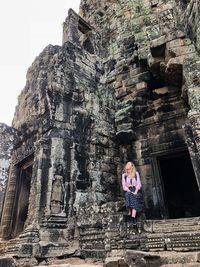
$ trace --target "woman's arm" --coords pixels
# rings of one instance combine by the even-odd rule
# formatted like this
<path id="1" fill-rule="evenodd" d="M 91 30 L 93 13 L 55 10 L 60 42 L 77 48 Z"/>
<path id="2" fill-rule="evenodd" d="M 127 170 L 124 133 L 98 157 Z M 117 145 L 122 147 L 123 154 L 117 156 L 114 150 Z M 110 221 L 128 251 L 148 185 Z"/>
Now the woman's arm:
<path id="1" fill-rule="evenodd" d="M 137 181 L 135 193 L 137 194 L 137 193 L 141 188 L 142 187 L 139 173 L 137 171 L 136 173 L 136 181 Z"/>
<path id="2" fill-rule="evenodd" d="M 130 191 L 126 184 L 125 174 L 122 174 L 122 183 L 123 191 L 125 191 L 129 192 Z"/>

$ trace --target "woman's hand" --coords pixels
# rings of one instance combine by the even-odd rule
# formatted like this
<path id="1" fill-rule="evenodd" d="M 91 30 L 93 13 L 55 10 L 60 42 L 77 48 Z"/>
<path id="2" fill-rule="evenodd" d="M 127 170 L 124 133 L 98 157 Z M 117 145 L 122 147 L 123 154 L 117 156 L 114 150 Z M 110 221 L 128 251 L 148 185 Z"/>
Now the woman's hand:
<path id="1" fill-rule="evenodd" d="M 137 195 L 137 192 L 132 192 L 133 195 Z"/>

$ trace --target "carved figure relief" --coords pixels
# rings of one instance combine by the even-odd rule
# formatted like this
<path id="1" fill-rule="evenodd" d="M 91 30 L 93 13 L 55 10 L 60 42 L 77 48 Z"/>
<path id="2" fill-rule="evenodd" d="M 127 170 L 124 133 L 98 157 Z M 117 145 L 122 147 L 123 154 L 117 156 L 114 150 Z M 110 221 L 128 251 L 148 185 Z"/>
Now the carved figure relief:
<path id="1" fill-rule="evenodd" d="M 63 176 L 59 175 L 55 175 L 52 188 L 51 203 L 51 210 L 53 214 L 57 214 L 61 213 L 63 209 L 64 191 L 63 180 Z"/>

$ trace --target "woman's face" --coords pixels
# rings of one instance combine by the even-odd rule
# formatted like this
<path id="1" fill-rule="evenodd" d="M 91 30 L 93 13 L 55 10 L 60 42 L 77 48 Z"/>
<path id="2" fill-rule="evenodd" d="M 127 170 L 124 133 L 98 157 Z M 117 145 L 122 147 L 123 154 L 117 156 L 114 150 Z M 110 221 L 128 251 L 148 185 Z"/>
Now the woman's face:
<path id="1" fill-rule="evenodd" d="M 132 171 L 133 167 L 131 162 L 128 162 L 126 165 L 126 169 L 125 167 L 126 171 L 127 173 L 128 171 L 128 173 Z"/>

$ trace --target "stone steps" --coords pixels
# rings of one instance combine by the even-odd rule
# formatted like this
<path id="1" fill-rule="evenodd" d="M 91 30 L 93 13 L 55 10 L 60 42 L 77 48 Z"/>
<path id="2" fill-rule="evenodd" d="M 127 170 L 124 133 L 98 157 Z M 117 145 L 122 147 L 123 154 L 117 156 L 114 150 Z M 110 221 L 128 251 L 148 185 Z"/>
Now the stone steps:
<path id="1" fill-rule="evenodd" d="M 93 264 L 76 264 L 78 265 L 74 264 L 70 264 L 68 263 L 66 264 L 62 264 L 50 265 L 46 265 L 32 266 L 35 267 L 48 267 L 46 266 L 53 267 L 103 267 L 103 264 L 99 265 Z"/>
<path id="2" fill-rule="evenodd" d="M 148 220 L 144 221 L 144 230 L 148 232 L 159 233 L 171 233 L 172 231 L 175 232 L 183 232 L 200 231 L 200 218 L 198 217 L 195 217 L 191 218 L 185 218 L 177 219 L 157 220 Z"/>
<path id="3" fill-rule="evenodd" d="M 200 263 L 186 263 L 184 264 L 168 264 L 162 265 L 159 267 L 199 267 L 200 265 Z"/>
<path id="4" fill-rule="evenodd" d="M 89 260 L 91 259 L 86 260 L 78 258 L 79 257 L 73 257 L 75 258 L 59 259 L 53 259 L 47 260 L 46 264 L 42 263 L 38 266 L 32 266 L 35 267 L 43 267 L 47 266 L 52 267 L 103 267 L 103 262 L 99 261 Z"/>
<path id="5" fill-rule="evenodd" d="M 103 258 L 107 256 L 110 251 L 117 250 L 119 251 L 123 249 L 128 250 L 135 250 L 155 252 L 174 251 L 200 251 L 200 221 L 199 217 L 193 218 L 174 219 L 164 220 L 145 220 L 141 221 L 139 217 L 138 220 L 137 227 L 132 224 L 129 217 L 123 212 L 116 214 L 117 213 L 110 214 L 107 227 L 103 230 L 96 228 L 86 228 L 81 229 L 80 234 L 81 255 L 85 258 Z"/>
<path id="6" fill-rule="evenodd" d="M 153 251 L 153 250 L 158 251 L 166 250 L 173 251 L 171 250 L 180 251 L 190 251 L 199 250 L 200 248 L 200 232 L 194 232 L 188 232 L 176 233 L 176 232 L 161 234 L 147 234 L 146 246 L 148 250 Z"/>
<path id="7" fill-rule="evenodd" d="M 193 218 L 172 219 L 164 220 L 148 220 L 144 221 L 143 229 L 146 234 L 146 239 L 145 243 L 146 245 L 146 249 L 150 251 L 162 251 L 166 250 L 171 251 L 192 251 L 199 250 L 200 246 L 200 220 L 198 216 Z"/>
<path id="8" fill-rule="evenodd" d="M 142 266 L 153 267 L 199 267 L 200 265 L 200 252 L 178 252 L 180 253 L 174 252 L 156 252 L 158 253 L 152 252 L 145 252 L 133 250 L 127 250 L 124 255 L 123 257 L 115 256 L 114 254 L 111 256 L 106 258 L 105 261 L 105 267 L 133 266 L 138 267 Z"/>
<path id="9" fill-rule="evenodd" d="M 19 248 L 19 240 L 17 239 L 11 239 L 13 240 L 5 241 L 0 242 L 0 254 L 2 255 L 7 254 L 5 255 L 12 254 L 10 255 L 17 253 Z"/>

